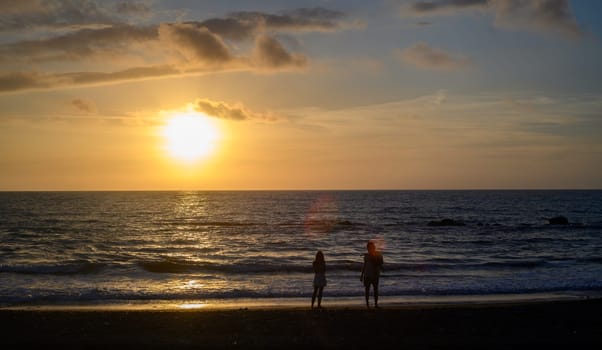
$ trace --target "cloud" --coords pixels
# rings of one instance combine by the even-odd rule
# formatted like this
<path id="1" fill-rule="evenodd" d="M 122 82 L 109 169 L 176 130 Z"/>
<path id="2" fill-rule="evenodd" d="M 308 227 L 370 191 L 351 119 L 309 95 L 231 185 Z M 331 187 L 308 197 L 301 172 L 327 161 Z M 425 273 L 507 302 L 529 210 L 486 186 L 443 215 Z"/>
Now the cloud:
<path id="1" fill-rule="evenodd" d="M 266 35 L 257 36 L 254 54 L 254 61 L 261 67 L 274 69 L 288 67 L 301 67 L 307 65 L 307 58 L 302 55 L 289 53 L 276 39 Z"/>
<path id="2" fill-rule="evenodd" d="M 152 12 L 150 8 L 147 4 L 139 2 L 121 1 L 115 4 L 115 9 L 118 13 L 130 15 L 135 14 L 143 16 L 149 15 Z"/>
<path id="3" fill-rule="evenodd" d="M 487 5 L 489 0 L 445 0 L 443 1 L 421 1 L 411 4 L 412 11 L 419 13 L 423 13 L 440 12 L 458 9 L 468 8 Z"/>
<path id="4" fill-rule="evenodd" d="M 222 119 L 242 121 L 242 120 L 255 119 L 275 120 L 277 117 L 270 114 L 264 114 L 253 112 L 249 110 L 241 104 L 231 105 L 221 101 L 215 101 L 208 99 L 197 99 L 193 105 L 194 110 L 205 114 L 209 116 Z"/>
<path id="5" fill-rule="evenodd" d="M 231 13 L 224 18 L 214 18 L 199 22 L 194 22 L 195 25 L 208 28 L 212 32 L 232 40 L 243 40 L 248 39 L 261 32 L 278 30 L 281 31 L 331 31 L 341 28 L 342 24 L 339 20 L 344 17 L 343 13 L 336 11 L 317 7 L 319 8 L 302 8 L 278 14 L 271 14 L 260 12 L 243 11 Z"/>
<path id="6" fill-rule="evenodd" d="M 211 64 L 218 64 L 226 62 L 232 59 L 229 49 L 221 38 L 204 27 L 198 27 L 188 24 L 161 24 L 159 27 L 159 36 L 161 40 L 174 48 L 184 57 L 191 62 L 203 62 Z"/>
<path id="7" fill-rule="evenodd" d="M 43 12 L 45 11 L 45 7 L 40 0 L 21 0 L 19 1 L 0 1 L 0 13 L 4 17 L 27 13 Z"/>
<path id="8" fill-rule="evenodd" d="M 87 0 L 76 1 L 68 0 L 55 0 L 51 1 L 35 0 L 27 0 L 23 1 L 4 1 L 0 7 L 0 31 L 7 31 L 39 29 L 89 28 L 113 25 L 121 22 L 121 17 L 147 14 L 149 10 L 144 4 L 130 1 L 125 1 L 118 3 Z"/>
<path id="9" fill-rule="evenodd" d="M 156 24 L 136 25 L 124 22 L 122 17 L 131 13 L 142 15 L 152 11 L 142 2 L 61 1 L 26 0 L 29 7 L 17 6 L 0 14 L 0 30 L 20 30 L 28 34 L 30 28 L 63 28 L 59 30 L 46 30 L 42 36 L 26 34 L 14 36 L 36 39 L 31 39 L 0 43 L 0 92 L 6 92 L 69 86 L 81 84 L 104 84 L 129 80 L 152 78 L 175 75 L 198 74 L 236 69 L 243 70 L 283 70 L 302 67 L 308 63 L 308 57 L 292 51 L 275 38 L 284 30 L 288 36 L 298 32 L 339 30 L 344 27 L 342 21 L 343 13 L 322 8 L 303 8 L 275 14 L 259 12 L 234 12 L 222 17 L 181 23 L 165 22 Z M 240 42 L 253 39 L 251 46 Z M 36 63 L 36 71 L 30 71 L 32 63 Z M 80 62 L 85 68 L 76 68 Z"/>
<path id="10" fill-rule="evenodd" d="M 86 100 L 80 99 L 75 99 L 71 101 L 70 100 L 71 107 L 72 106 L 78 110 L 83 112 L 90 113 L 95 113 L 97 110 L 96 106 L 93 101 Z"/>
<path id="11" fill-rule="evenodd" d="M 68 61 L 95 58 L 102 58 L 108 55 L 125 54 L 132 49 L 132 45 L 143 44 L 158 38 L 157 28 L 153 27 L 139 27 L 128 25 L 117 25 L 110 27 L 95 29 L 84 29 L 44 39 L 22 41 L 0 45 L 0 61 L 15 61 L 18 57 L 20 61 L 30 62 L 57 61 Z"/>
<path id="12" fill-rule="evenodd" d="M 578 37 L 583 34 L 570 10 L 568 0 L 530 0 L 526 1 L 520 0 L 443 0 L 441 1 L 416 1 L 409 6 L 410 12 L 419 15 L 442 14 L 454 14 L 460 11 L 473 10 L 481 10 L 489 12 L 494 15 L 496 25 L 507 28 L 524 28 L 548 32 L 558 32 L 569 36 Z"/>
<path id="13" fill-rule="evenodd" d="M 46 88 L 50 87 L 54 85 L 51 81 L 48 76 L 41 74 L 37 72 L 14 72 L 9 74 L 0 75 L 0 92 L 16 91 L 21 90 L 36 88 Z"/>
<path id="14" fill-rule="evenodd" d="M 181 71 L 172 66 L 166 65 L 161 66 L 157 66 L 137 67 L 108 73 L 100 72 L 78 72 L 55 74 L 46 74 L 38 72 L 17 72 L 0 75 L 0 92 L 11 92 L 24 90 L 74 86 L 75 85 L 90 85 L 105 84 L 117 82 L 172 76 L 181 74 Z"/>
<path id="15" fill-rule="evenodd" d="M 254 11 L 243 11 L 230 13 L 223 17 L 217 17 L 199 21 L 188 21 L 181 23 L 191 29 L 195 28 L 199 29 L 204 28 L 225 40 L 240 41 L 249 40 L 263 33 L 280 31 L 295 32 L 300 32 L 319 31 L 324 32 L 337 30 L 341 29 L 345 26 L 341 20 L 345 15 L 341 12 L 317 7 L 315 8 L 301 8 L 277 14 L 272 14 Z"/>
<path id="16" fill-rule="evenodd" d="M 570 10 L 567 0 L 541 0 L 525 1 L 499 0 L 490 0 L 491 4 L 495 11 L 496 23 L 502 26 L 511 28 L 516 27 L 523 27 L 532 28 L 543 31 L 552 31 L 575 37 L 579 37 L 583 34 Z"/>
<path id="17" fill-rule="evenodd" d="M 159 66 L 152 66 L 131 68 L 119 71 L 106 73 L 102 72 L 83 72 L 59 74 L 55 76 L 60 79 L 68 80 L 70 84 L 97 84 L 110 83 L 116 81 L 122 81 L 144 79 L 170 76 L 180 74 L 179 70 L 172 66 L 166 65 Z"/>
<path id="18" fill-rule="evenodd" d="M 424 43 L 419 43 L 403 50 L 398 50 L 397 52 L 399 56 L 403 61 L 411 64 L 419 68 L 426 69 L 448 70 L 452 70 L 465 67 L 471 62 L 468 59 L 462 56 L 431 47 Z"/>

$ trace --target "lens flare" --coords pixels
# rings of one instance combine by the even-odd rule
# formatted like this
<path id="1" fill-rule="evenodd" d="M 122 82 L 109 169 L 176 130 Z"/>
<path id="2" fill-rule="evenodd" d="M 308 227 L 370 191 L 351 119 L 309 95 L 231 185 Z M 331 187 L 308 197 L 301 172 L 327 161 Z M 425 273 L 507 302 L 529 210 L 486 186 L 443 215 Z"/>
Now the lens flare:
<path id="1" fill-rule="evenodd" d="M 369 241 L 375 242 L 374 243 L 377 251 L 382 251 L 386 250 L 386 242 L 383 236 L 379 234 L 377 234 Z"/>
<path id="2" fill-rule="evenodd" d="M 334 196 L 329 194 L 320 195 L 311 205 L 306 215 L 304 223 L 305 231 L 307 234 L 314 235 L 319 233 L 326 234 L 333 232 L 338 221 L 339 210 Z"/>

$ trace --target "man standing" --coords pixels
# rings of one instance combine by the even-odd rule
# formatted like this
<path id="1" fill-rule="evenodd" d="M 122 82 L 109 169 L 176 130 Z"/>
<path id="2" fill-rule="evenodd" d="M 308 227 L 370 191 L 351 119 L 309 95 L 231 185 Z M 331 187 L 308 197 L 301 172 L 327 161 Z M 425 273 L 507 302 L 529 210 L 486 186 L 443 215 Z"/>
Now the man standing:
<path id="1" fill-rule="evenodd" d="M 360 279 L 363 283 L 365 287 L 365 299 L 367 308 L 369 308 L 369 303 L 370 287 L 372 284 L 374 295 L 374 300 L 375 308 L 378 308 L 378 293 L 379 279 L 383 264 L 383 258 L 381 253 L 377 251 L 374 242 L 370 241 L 367 244 L 368 253 L 364 255 L 364 261 Z"/>

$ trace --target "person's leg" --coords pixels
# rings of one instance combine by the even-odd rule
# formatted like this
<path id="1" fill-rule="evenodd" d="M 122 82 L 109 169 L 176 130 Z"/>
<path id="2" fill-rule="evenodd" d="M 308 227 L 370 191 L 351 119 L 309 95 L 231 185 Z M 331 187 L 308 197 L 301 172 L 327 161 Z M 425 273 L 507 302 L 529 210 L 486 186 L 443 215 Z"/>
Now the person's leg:
<path id="1" fill-rule="evenodd" d="M 311 308 L 313 309 L 316 297 L 316 296 L 318 289 L 317 287 L 314 287 L 314 289 L 311 302 Z"/>
<path id="2" fill-rule="evenodd" d="M 374 296 L 375 304 L 375 308 L 378 308 L 378 303 L 379 291 L 378 282 L 377 282 L 373 284 Z"/>
<path id="3" fill-rule="evenodd" d="M 370 289 L 370 285 L 371 284 L 367 283 L 365 285 L 365 295 L 366 307 L 369 308 L 369 299 Z"/>
<path id="4" fill-rule="evenodd" d="M 321 308 L 321 303 L 323 292 L 323 288 L 325 287 L 320 287 L 318 290 L 318 308 Z"/>

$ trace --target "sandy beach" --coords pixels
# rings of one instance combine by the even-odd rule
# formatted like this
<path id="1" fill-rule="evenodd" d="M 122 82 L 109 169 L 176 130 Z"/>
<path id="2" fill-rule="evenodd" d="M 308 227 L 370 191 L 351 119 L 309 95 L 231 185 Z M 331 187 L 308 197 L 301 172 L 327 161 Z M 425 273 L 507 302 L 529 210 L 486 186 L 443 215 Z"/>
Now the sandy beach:
<path id="1" fill-rule="evenodd" d="M 1 345 L 5 349 L 52 345 L 61 348 L 242 348 L 357 348 L 395 346 L 401 349 L 448 348 L 476 348 L 501 349 L 540 346 L 568 346 L 582 348 L 602 345 L 602 298 L 576 301 L 554 301 L 523 303 L 489 303 L 430 305 L 398 305 L 368 310 L 357 305 L 353 306 L 338 305 L 322 310 L 313 310 L 303 307 L 218 308 L 144 309 L 68 309 L 64 308 L 0 309 L 2 324 Z"/>

